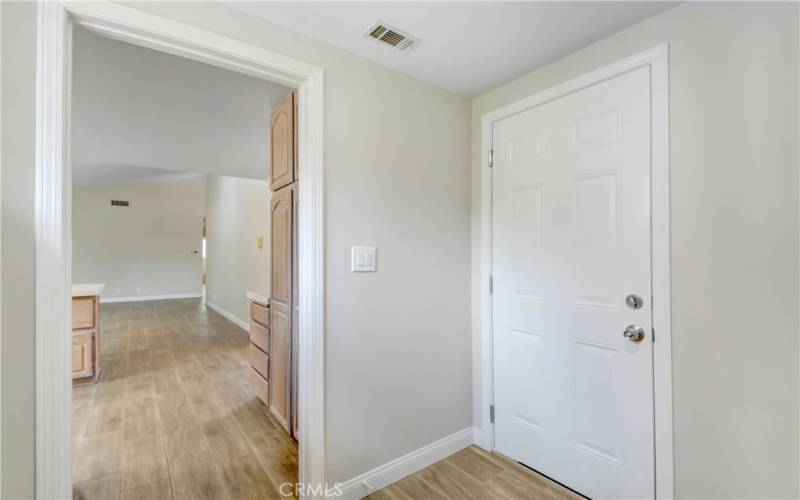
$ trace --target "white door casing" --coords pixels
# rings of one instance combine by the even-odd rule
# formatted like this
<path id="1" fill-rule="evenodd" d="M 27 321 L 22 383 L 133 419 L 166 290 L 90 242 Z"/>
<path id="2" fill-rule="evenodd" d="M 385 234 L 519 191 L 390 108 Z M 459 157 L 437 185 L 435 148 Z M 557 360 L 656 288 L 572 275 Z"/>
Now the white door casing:
<path id="1" fill-rule="evenodd" d="M 493 123 L 492 140 L 494 150 L 492 225 L 494 394 L 495 412 L 495 449 L 591 497 L 596 498 L 648 498 L 655 494 L 651 274 L 651 95 L 650 66 L 644 66 Z M 646 333 L 642 342 L 632 342 L 623 338 L 623 330 L 630 324 L 640 325 Z M 635 310 L 625 305 L 625 297 L 631 293 L 643 298 L 643 307 Z"/>

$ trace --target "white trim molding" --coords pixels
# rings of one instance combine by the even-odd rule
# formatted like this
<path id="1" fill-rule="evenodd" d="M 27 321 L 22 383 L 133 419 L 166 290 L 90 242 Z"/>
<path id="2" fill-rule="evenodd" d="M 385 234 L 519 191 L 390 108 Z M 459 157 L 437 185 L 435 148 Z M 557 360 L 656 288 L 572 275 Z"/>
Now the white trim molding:
<path id="1" fill-rule="evenodd" d="M 655 429 L 656 499 L 673 498 L 673 440 L 670 275 L 669 149 L 668 56 L 668 44 L 663 44 L 651 49 L 588 73 L 483 115 L 481 122 L 480 215 L 480 235 L 478 281 L 480 299 L 473 306 L 473 360 L 473 384 L 475 439 L 477 445 L 487 450 L 494 449 L 494 427 L 490 420 L 490 406 L 493 400 L 492 297 L 489 291 L 489 282 L 492 271 L 492 220 L 491 216 L 492 174 L 486 163 L 491 148 L 493 123 L 500 120 L 640 67 L 649 66 L 651 74 L 651 169 L 651 195 L 653 327 L 658 340 L 653 344 Z"/>
<path id="2" fill-rule="evenodd" d="M 299 89 L 299 124 L 298 153 L 301 176 L 299 182 L 299 346 L 299 482 L 307 484 L 325 484 L 324 392 L 324 285 L 323 168 L 323 69 L 299 60 L 169 19 L 105 0 L 93 2 L 75 2 L 67 0 L 39 0 L 39 10 L 37 66 L 36 167 L 36 498 L 72 498 L 70 429 L 71 425 L 70 326 L 70 203 L 71 181 L 69 158 L 70 103 L 69 99 L 71 36 L 74 25 L 114 39 L 192 59 Z"/>
<path id="3" fill-rule="evenodd" d="M 238 326 L 244 330 L 249 332 L 249 323 L 223 308 L 216 304 L 206 300 L 205 305 L 225 318 Z"/>
<path id="4" fill-rule="evenodd" d="M 473 444 L 474 428 L 467 428 L 429 444 L 340 484 L 341 495 L 330 495 L 330 498 L 336 498 L 346 500 L 358 500 L 368 495 L 433 464 Z"/>
<path id="5" fill-rule="evenodd" d="M 179 299 L 198 298 L 202 297 L 202 293 L 186 293 L 184 294 L 171 294 L 159 295 L 141 296 L 119 297 L 101 297 L 100 302 L 104 303 L 140 302 L 143 301 L 170 300 Z"/>

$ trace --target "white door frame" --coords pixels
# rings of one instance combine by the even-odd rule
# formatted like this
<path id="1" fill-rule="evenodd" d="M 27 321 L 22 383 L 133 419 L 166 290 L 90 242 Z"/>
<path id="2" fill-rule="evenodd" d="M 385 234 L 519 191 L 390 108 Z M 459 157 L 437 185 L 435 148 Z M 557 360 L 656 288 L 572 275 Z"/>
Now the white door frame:
<path id="1" fill-rule="evenodd" d="M 72 30 L 76 26 L 119 40 L 185 57 L 299 89 L 300 220 L 298 253 L 300 290 L 299 343 L 299 409 L 300 415 L 299 482 L 319 486 L 325 483 L 324 392 L 323 145 L 323 70 L 318 67 L 248 44 L 152 14 L 109 2 L 82 2 L 39 0 L 38 11 L 35 207 L 36 215 L 36 396 L 36 464 L 35 493 L 37 498 L 72 498 L 70 326 L 71 266 L 71 170 L 69 151 L 70 75 Z"/>
<path id="2" fill-rule="evenodd" d="M 492 298 L 490 291 L 490 279 L 492 272 L 492 172 L 488 165 L 489 152 L 492 145 L 492 127 L 495 122 L 603 81 L 644 66 L 649 66 L 651 77 L 651 207 L 653 323 L 655 339 L 653 346 L 656 488 L 655 497 L 661 499 L 673 498 L 673 450 L 671 349 L 669 188 L 668 44 L 662 44 L 651 49 L 583 75 L 483 115 L 481 122 L 480 217 L 479 279 L 480 301 L 473 304 L 473 314 L 478 320 L 473 327 L 473 395 L 476 411 L 474 418 L 476 444 L 487 450 L 494 449 L 494 425 L 490 420 L 490 407 L 493 403 Z"/>

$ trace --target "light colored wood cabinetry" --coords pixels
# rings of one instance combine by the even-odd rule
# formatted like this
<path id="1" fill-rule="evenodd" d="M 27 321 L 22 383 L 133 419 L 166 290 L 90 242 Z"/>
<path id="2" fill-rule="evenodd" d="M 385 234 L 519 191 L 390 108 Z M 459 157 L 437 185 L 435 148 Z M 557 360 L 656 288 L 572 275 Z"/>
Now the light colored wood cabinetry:
<path id="1" fill-rule="evenodd" d="M 292 436 L 297 437 L 298 365 L 298 307 L 297 241 L 298 227 L 297 222 L 299 165 L 297 157 L 297 111 L 298 101 L 296 92 L 292 91 L 271 114 L 271 183 L 272 195 L 270 215 L 271 223 L 271 274 L 268 331 L 269 409 L 276 419 Z"/>
<path id="2" fill-rule="evenodd" d="M 100 294 L 105 286 L 101 285 L 77 285 L 73 287 L 72 310 L 72 377 L 74 385 L 97 382 L 100 373 Z"/>
<path id="3" fill-rule="evenodd" d="M 78 379 L 82 379 L 94 376 L 94 337 L 93 332 L 84 332 L 79 331 L 73 332 L 72 339 L 72 372 L 73 380 Z"/>
<path id="4" fill-rule="evenodd" d="M 256 302 L 251 301 L 250 305 L 250 309 L 251 319 L 255 322 L 266 328 L 269 324 L 269 314 L 268 307 L 260 304 Z"/>
<path id="5" fill-rule="evenodd" d="M 269 407 L 270 398 L 269 394 L 270 384 L 269 364 L 270 356 L 269 300 L 254 293 L 248 293 L 247 297 L 250 302 L 250 344 L 248 355 L 251 368 L 250 379 L 253 389 L 262 401 Z"/>
<path id="6" fill-rule="evenodd" d="M 296 94 L 293 90 L 276 108 L 272 113 L 271 120 L 271 189 L 276 190 L 293 183 L 296 179 L 296 122 L 295 118 Z"/>
<path id="7" fill-rule="evenodd" d="M 270 352 L 271 356 L 270 371 L 270 410 L 279 422 L 289 431 L 291 424 L 292 376 L 292 331 L 294 240 L 294 199 L 297 184 L 293 184 L 273 192 L 271 206 L 271 282 L 270 309 Z"/>
<path id="8" fill-rule="evenodd" d="M 269 328 L 259 324 L 251 318 L 250 327 L 250 339 L 251 343 L 260 349 L 265 352 L 269 352 L 269 342 L 270 338 L 269 333 Z"/>

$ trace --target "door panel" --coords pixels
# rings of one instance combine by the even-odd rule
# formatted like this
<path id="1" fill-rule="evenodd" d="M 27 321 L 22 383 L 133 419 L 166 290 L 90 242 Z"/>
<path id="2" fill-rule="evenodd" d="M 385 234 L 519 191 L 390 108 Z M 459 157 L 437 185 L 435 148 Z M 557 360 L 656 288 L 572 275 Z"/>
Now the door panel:
<path id="1" fill-rule="evenodd" d="M 650 282 L 650 69 L 641 68 L 497 122 L 493 126 L 493 353 L 494 359 L 495 449 L 593 498 L 648 498 L 654 495 L 652 356 Z M 642 342 L 630 342 L 622 334 L 628 324 L 640 325 L 648 333 Z M 644 298 L 644 307 L 634 311 L 624 304 L 628 293 Z"/>
<path id="2" fill-rule="evenodd" d="M 273 191 L 288 185 L 295 181 L 296 162 L 295 115 L 295 94 L 293 90 L 274 110 L 271 117 L 271 187 Z"/>
<path id="3" fill-rule="evenodd" d="M 80 378 L 89 377 L 94 375 L 94 359 L 93 346 L 94 330 L 82 333 L 72 333 L 72 374 L 73 378 Z"/>
<path id="4" fill-rule="evenodd" d="M 270 394 L 270 409 L 284 427 L 290 430 L 291 414 L 292 317 L 293 300 L 293 288 L 292 283 L 294 252 L 293 236 L 294 216 L 294 201 L 296 184 L 292 184 L 272 193 L 271 206 L 271 270 L 270 323 L 270 361 L 269 372 Z"/>

